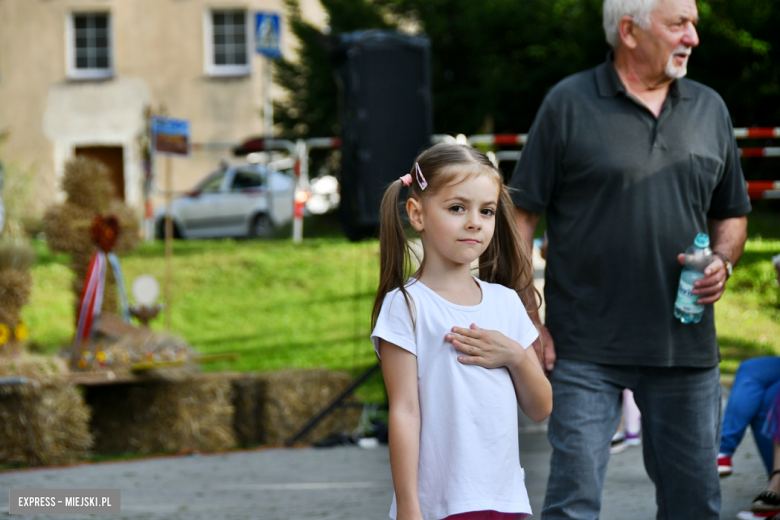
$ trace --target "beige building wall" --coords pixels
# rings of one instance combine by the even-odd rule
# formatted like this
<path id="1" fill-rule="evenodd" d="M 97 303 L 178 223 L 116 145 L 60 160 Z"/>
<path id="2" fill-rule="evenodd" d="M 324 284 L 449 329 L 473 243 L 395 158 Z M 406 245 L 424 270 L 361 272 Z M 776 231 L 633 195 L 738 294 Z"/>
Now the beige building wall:
<path id="1" fill-rule="evenodd" d="M 169 116 L 190 120 L 193 143 L 209 144 L 195 149 L 189 158 L 173 158 L 173 189 L 183 191 L 216 166 L 220 158 L 231 155 L 228 143 L 236 143 L 250 136 L 263 134 L 263 58 L 252 51 L 249 74 L 230 77 L 216 77 L 207 73 L 207 23 L 212 9 L 245 9 L 253 22 L 255 11 L 279 12 L 285 21 L 283 0 L 0 0 L 0 133 L 8 130 L 8 137 L 0 149 L 0 158 L 34 177 L 34 196 L 29 209 L 37 214 L 62 196 L 58 183 L 65 161 L 81 146 L 122 146 L 124 157 L 125 199 L 141 210 L 143 174 L 138 138 L 144 127 L 144 108 L 165 109 Z M 68 76 L 68 20 L 73 12 L 109 12 L 111 21 L 113 77 L 102 80 L 73 80 Z M 318 26 L 327 23 L 318 0 L 301 0 L 302 13 Z M 295 44 L 287 27 L 283 23 L 281 39 L 284 57 L 294 56 Z M 160 189 L 165 161 L 158 157 L 157 167 Z"/>

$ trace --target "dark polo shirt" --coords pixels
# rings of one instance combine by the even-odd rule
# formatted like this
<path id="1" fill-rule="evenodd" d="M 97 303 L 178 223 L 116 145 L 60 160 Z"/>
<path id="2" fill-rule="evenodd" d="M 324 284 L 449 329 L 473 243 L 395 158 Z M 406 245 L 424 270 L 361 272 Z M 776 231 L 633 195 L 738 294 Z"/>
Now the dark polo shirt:
<path id="1" fill-rule="evenodd" d="M 611 54 L 602 66 L 565 78 L 548 93 L 538 112 L 510 184 L 515 205 L 538 214 L 547 211 L 548 251 L 545 279 L 546 319 L 559 358 L 610 364 L 705 367 L 714 366 L 720 361 L 715 333 L 713 305 L 707 305 L 701 323 L 685 325 L 674 318 L 673 311 L 681 268 L 675 257 L 693 243 L 696 233 L 707 232 L 707 219 L 724 219 L 746 215 L 751 210 L 729 115 L 722 98 L 712 89 L 687 79 L 673 81 L 658 119 L 626 90 L 613 67 Z"/>

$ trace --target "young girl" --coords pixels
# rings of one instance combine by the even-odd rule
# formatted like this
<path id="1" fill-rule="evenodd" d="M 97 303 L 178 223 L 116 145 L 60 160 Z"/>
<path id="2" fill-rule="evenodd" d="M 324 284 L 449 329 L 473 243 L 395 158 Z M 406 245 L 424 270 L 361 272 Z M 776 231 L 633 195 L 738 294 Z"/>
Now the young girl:
<path id="1" fill-rule="evenodd" d="M 390 456 L 395 495 L 389 516 L 402 520 L 476 519 L 505 520 L 526 518 L 531 512 L 519 459 L 517 403 L 530 418 L 539 422 L 549 415 L 552 405 L 552 391 L 533 350 L 525 352 L 538 336 L 518 295 L 531 288 L 532 272 L 526 246 L 513 220 L 513 205 L 496 169 L 483 153 L 464 145 L 438 144 L 420 155 L 410 173 L 389 186 L 382 203 L 381 276 L 372 316 L 374 328 L 371 338 L 381 362 L 389 400 Z M 416 273 L 409 280 L 410 252 L 399 212 L 399 198 L 404 186 L 408 186 L 406 209 L 410 224 L 421 235 L 424 259 Z M 479 258 L 479 278 L 471 276 L 471 263 Z"/>

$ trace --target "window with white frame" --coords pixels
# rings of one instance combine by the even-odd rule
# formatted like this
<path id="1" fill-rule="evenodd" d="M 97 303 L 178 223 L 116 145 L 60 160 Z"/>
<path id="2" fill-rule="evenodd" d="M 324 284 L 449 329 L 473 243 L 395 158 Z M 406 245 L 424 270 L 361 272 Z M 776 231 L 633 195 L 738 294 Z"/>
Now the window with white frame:
<path id="1" fill-rule="evenodd" d="M 215 76 L 225 76 L 246 75 L 250 73 L 250 60 L 251 56 L 249 18 L 247 11 L 238 9 L 212 10 L 206 13 L 205 28 L 205 44 L 206 70 L 207 74 Z"/>
<path id="2" fill-rule="evenodd" d="M 75 79 L 98 79 L 111 77 L 113 73 L 112 55 L 111 24 L 110 14 L 105 12 L 89 13 L 83 13 L 75 12 L 70 15 L 68 21 L 67 41 L 68 57 L 68 76 Z"/>

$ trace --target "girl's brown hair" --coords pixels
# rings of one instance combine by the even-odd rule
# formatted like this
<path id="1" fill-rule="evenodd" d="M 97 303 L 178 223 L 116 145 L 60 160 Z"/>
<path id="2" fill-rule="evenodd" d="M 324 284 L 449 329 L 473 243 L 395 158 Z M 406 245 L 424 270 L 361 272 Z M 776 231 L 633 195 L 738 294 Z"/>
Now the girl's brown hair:
<path id="1" fill-rule="evenodd" d="M 516 291 L 522 299 L 526 290 L 531 290 L 534 302 L 538 293 L 533 286 L 533 268 L 528 253 L 528 245 L 517 227 L 514 217 L 514 206 L 499 172 L 485 154 L 467 145 L 451 144 L 437 144 L 419 155 L 416 161 L 428 184 L 425 190 L 421 189 L 414 166 L 411 171 L 412 181 L 408 188 L 407 197 L 423 200 L 436 192 L 444 186 L 460 182 L 477 175 L 488 175 L 493 177 L 501 188 L 496 215 L 495 231 L 492 239 L 479 260 L 479 278 L 484 281 L 503 285 Z M 391 184 L 385 192 L 381 205 L 380 250 L 380 281 L 372 312 L 372 329 L 376 324 L 385 296 L 396 288 L 403 294 L 414 323 L 415 317 L 413 303 L 405 288 L 406 281 L 412 273 L 412 252 L 406 237 L 406 230 L 399 210 L 400 196 L 404 187 L 400 179 Z M 424 268 L 421 263 L 419 273 Z"/>

